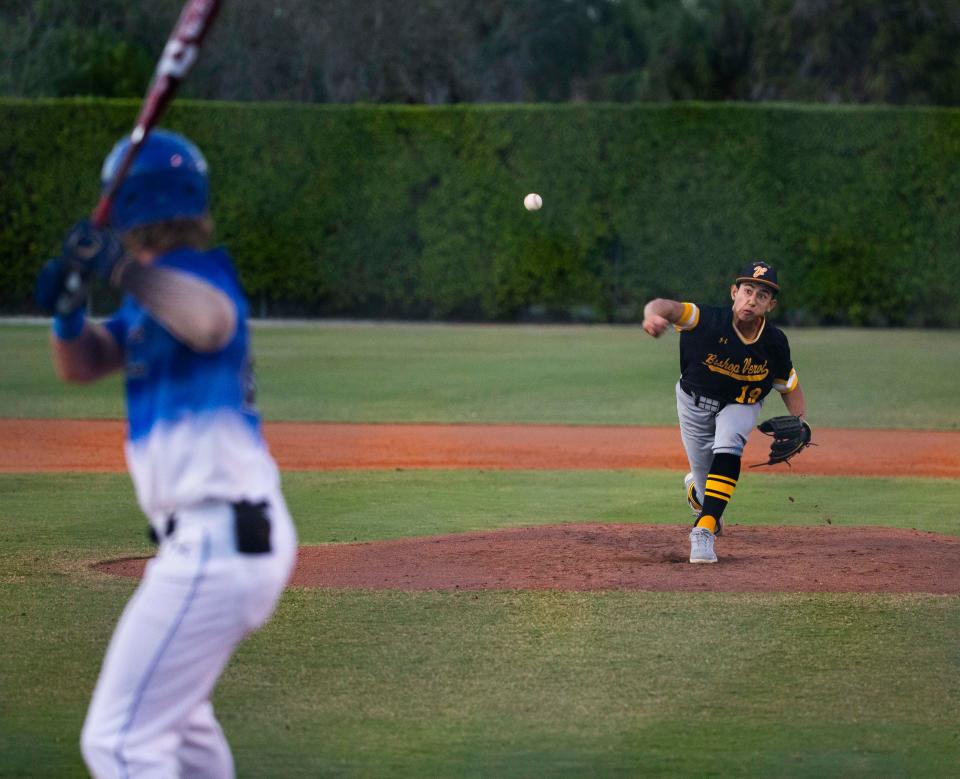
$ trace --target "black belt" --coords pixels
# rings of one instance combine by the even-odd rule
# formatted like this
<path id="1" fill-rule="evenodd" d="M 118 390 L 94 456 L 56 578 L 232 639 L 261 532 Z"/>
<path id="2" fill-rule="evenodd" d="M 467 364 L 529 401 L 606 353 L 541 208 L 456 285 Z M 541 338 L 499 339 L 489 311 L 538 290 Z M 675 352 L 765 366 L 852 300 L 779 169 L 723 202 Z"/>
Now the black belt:
<path id="1" fill-rule="evenodd" d="M 237 544 L 237 550 L 243 554 L 264 554 L 272 551 L 271 538 L 271 527 L 268 502 L 264 501 L 253 503 L 245 500 L 232 504 Z M 172 536 L 176 530 L 177 520 L 175 515 L 171 514 L 167 518 L 163 532 L 163 539 Z M 159 544 L 162 539 L 151 524 L 148 528 L 148 538 L 155 544 Z"/>
<path id="2" fill-rule="evenodd" d="M 720 412 L 728 403 L 699 393 L 683 380 L 681 378 L 680 383 L 680 388 L 693 399 L 695 406 L 705 411 Z"/>
<path id="3" fill-rule="evenodd" d="M 175 515 L 171 514 L 167 518 L 163 537 L 167 537 L 172 536 L 176 528 L 176 519 Z M 161 539 L 152 525 L 148 525 L 148 539 L 154 544 L 159 544 Z"/>

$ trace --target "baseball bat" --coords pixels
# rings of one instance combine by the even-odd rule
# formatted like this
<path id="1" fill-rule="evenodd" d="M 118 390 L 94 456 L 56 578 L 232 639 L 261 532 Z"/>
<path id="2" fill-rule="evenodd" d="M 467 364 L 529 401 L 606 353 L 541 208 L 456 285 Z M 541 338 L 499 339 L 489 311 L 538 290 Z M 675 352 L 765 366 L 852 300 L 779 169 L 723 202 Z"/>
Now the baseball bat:
<path id="1" fill-rule="evenodd" d="M 93 212 L 91 222 L 101 228 L 108 222 L 112 201 L 146 138 L 171 100 L 177 88 L 197 59 L 200 45 L 209 30 L 220 7 L 220 0 L 188 0 L 184 6 L 176 24 L 162 52 L 130 137 L 130 142 L 113 178 L 105 188 Z"/>
<path id="2" fill-rule="evenodd" d="M 107 225 L 114 197 L 125 179 L 136 156 L 150 132 L 173 97 L 177 88 L 197 59 L 200 45 L 212 25 L 220 6 L 220 0 L 187 0 L 159 59 L 131 134 L 130 141 L 112 179 L 105 187 L 91 216 L 91 223 L 99 228 Z M 71 310 L 78 297 L 85 297 L 87 293 L 81 273 L 76 270 L 69 270 L 64 281 L 64 291 L 56 305 L 56 311 Z"/>

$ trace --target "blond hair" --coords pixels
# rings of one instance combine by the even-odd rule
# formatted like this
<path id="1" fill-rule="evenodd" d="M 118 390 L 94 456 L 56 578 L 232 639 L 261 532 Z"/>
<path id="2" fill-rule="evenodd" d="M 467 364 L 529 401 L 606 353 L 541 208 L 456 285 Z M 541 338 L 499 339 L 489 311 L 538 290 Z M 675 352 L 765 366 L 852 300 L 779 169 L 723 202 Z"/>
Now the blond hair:
<path id="1" fill-rule="evenodd" d="M 122 234 L 122 241 L 127 252 L 134 255 L 144 252 L 162 254 L 177 248 L 186 247 L 202 250 L 207 249 L 211 243 L 214 231 L 214 222 L 208 214 L 198 217 L 188 217 L 171 219 L 134 227 Z"/>

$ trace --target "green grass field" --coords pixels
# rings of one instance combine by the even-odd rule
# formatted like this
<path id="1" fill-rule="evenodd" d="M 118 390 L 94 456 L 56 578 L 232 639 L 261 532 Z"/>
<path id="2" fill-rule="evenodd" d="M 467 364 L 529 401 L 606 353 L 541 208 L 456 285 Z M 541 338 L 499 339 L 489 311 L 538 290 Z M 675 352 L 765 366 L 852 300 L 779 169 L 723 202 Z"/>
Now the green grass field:
<path id="1" fill-rule="evenodd" d="M 955 776 L 960 762 L 955 706 L 960 694 L 960 598 L 937 596 L 602 592 L 394 592 L 289 590 L 269 625 L 241 646 L 216 691 L 215 702 L 242 777 Z M 342 326 L 262 328 L 255 332 L 263 410 L 268 419 L 674 424 L 671 391 L 677 368 L 675 336 L 656 343 L 633 328 Z M 94 560 L 149 552 L 129 480 L 124 474 L 1 474 L 0 479 L 0 777 L 85 776 L 77 745 L 80 726 L 108 637 L 135 583 L 90 571 Z M 559 522 L 678 522 L 686 519 L 677 473 L 665 471 L 414 471 L 285 473 L 285 489 L 303 543 L 346 542 Z M 943 370 L 960 356 L 960 332 L 797 331 L 790 334 L 815 425 L 956 428 L 951 381 Z M 749 472 L 729 512 L 736 523 L 889 525 L 960 535 L 953 508 L 960 500 L 960 482 L 942 479 L 852 479 Z M 118 382 L 86 388 L 61 387 L 53 380 L 42 327 L 4 327 L 0 329 L 0 403 L 6 417 L 116 417 L 123 414 Z"/>
<path id="2" fill-rule="evenodd" d="M 636 327 L 361 325 L 257 327 L 253 333 L 262 411 L 268 420 L 608 424 L 674 425 L 676 418 L 671 392 L 680 370 L 675 332 L 654 341 Z M 952 331 L 802 329 L 789 331 L 795 364 L 808 399 L 814 426 L 955 429 L 960 426 L 951 389 L 960 382 L 960 333 Z M 0 326 L 0 407 L 4 416 L 26 418 L 122 418 L 120 383 L 115 377 L 93 386 L 72 387 L 56 384 L 46 349 L 47 328 L 36 326 Z M 774 398 L 768 408 L 782 411 L 782 404 Z"/>

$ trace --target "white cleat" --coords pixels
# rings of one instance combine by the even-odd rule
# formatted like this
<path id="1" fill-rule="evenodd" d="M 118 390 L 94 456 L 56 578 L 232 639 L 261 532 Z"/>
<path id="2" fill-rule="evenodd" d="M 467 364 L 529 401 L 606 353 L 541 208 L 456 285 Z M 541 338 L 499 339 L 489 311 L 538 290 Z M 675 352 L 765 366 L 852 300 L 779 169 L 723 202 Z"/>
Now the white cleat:
<path id="1" fill-rule="evenodd" d="M 713 563 L 717 563 L 717 557 L 714 550 L 714 536 L 708 529 L 701 527 L 694 527 L 691 531 L 689 535 L 691 547 L 689 562 L 694 564 Z"/>

